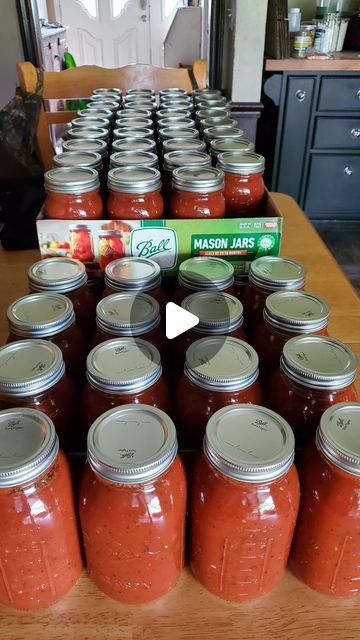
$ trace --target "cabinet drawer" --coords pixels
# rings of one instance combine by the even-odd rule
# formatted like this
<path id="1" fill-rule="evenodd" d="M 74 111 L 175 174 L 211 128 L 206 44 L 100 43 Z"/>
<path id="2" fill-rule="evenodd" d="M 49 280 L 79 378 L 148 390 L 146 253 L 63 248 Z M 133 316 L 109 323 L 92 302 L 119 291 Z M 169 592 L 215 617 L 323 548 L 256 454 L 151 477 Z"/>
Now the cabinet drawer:
<path id="1" fill-rule="evenodd" d="M 353 77 L 329 78 L 324 78 L 321 83 L 318 110 L 323 111 L 339 111 L 343 110 L 352 111 L 360 110 L 360 75 Z"/>
<path id="2" fill-rule="evenodd" d="M 338 149 L 336 148 L 360 150 L 360 118 L 346 118 L 324 117 L 317 117 L 315 126 L 313 146 L 318 149 Z"/>
<path id="3" fill-rule="evenodd" d="M 305 211 L 310 215 L 336 215 L 340 217 L 345 214 L 360 215 L 360 155 L 343 154 L 339 155 L 316 154 L 312 155 L 305 202 Z"/>

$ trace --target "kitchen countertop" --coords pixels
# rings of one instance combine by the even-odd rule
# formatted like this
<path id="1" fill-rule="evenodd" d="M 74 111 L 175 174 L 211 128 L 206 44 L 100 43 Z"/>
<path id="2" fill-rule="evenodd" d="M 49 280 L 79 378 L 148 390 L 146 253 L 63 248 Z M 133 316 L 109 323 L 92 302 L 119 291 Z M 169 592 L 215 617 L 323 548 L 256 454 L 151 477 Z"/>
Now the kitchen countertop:
<path id="1" fill-rule="evenodd" d="M 334 53 L 330 59 L 309 59 L 297 58 L 275 59 L 265 59 L 265 71 L 270 72 L 280 72 L 329 71 L 360 71 L 360 51 L 342 51 L 344 52 Z"/>

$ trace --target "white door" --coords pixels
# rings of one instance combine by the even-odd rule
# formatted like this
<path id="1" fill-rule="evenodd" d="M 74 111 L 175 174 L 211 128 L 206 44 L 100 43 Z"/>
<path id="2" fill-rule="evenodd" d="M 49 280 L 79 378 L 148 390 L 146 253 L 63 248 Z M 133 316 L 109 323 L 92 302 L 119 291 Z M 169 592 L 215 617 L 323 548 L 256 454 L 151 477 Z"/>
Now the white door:
<path id="1" fill-rule="evenodd" d="M 74 56 L 77 65 L 96 65 L 106 67 L 119 67 L 132 63 L 150 63 L 150 15 L 149 0 L 57 0 L 55 5 L 57 18 L 63 25 L 68 27 L 67 35 L 69 52 Z"/>

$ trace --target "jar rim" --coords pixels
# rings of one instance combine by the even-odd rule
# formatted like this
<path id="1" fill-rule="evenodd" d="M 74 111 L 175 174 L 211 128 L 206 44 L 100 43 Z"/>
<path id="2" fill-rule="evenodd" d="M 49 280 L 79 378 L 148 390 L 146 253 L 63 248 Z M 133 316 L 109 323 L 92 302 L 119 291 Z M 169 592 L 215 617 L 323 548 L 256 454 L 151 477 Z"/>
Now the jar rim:
<path id="1" fill-rule="evenodd" d="M 263 314 L 265 322 L 277 329 L 284 329 L 291 332 L 299 332 L 304 333 L 318 331 L 326 327 L 329 319 L 329 308 L 326 302 L 318 296 L 304 291 L 278 291 L 271 294 L 266 298 L 264 310 Z"/>
<path id="2" fill-rule="evenodd" d="M 119 336 L 140 336 L 152 330 L 160 324 L 160 308 L 158 302 L 152 297 L 147 294 L 140 292 L 133 293 L 129 292 L 119 292 L 105 297 L 97 304 L 96 311 L 96 322 L 98 327 L 107 333 L 114 333 Z"/>
<path id="3" fill-rule="evenodd" d="M 172 184 L 174 189 L 196 193 L 212 193 L 217 191 L 221 191 L 224 187 L 224 174 L 222 170 L 209 166 L 204 167 L 179 167 L 174 169 L 172 173 Z"/>
<path id="4" fill-rule="evenodd" d="M 99 188 L 99 178 L 97 170 L 89 167 L 71 166 L 65 167 L 58 167 L 48 170 L 44 175 L 45 188 L 47 192 L 50 192 L 64 194 L 79 194 L 91 192 Z"/>
<path id="5" fill-rule="evenodd" d="M 63 376 L 65 372 L 65 366 L 62 353 L 57 345 L 47 340 L 35 339 L 29 339 L 13 342 L 0 347 L 0 363 L 11 360 L 11 364 L 6 366 L 6 370 L 2 369 L 0 376 L 0 392 L 12 397 L 27 396 L 45 391 L 54 386 Z"/>
<path id="6" fill-rule="evenodd" d="M 149 193 L 161 189 L 161 175 L 158 169 L 151 167 L 143 166 L 139 167 L 135 166 L 123 166 L 110 169 L 108 173 L 108 186 L 111 191 L 136 194 Z"/>
<path id="7" fill-rule="evenodd" d="M 12 302 L 8 307 L 6 312 L 9 331 L 17 336 L 33 338 L 38 337 L 43 338 L 55 335 L 64 331 L 75 324 L 75 315 L 72 302 L 65 295 L 46 292 L 40 292 L 21 297 Z"/>
<path id="8" fill-rule="evenodd" d="M 251 262 L 249 272 L 249 282 L 259 286 L 269 291 L 276 291 L 282 289 L 299 289 L 305 284 L 305 270 L 302 264 L 292 259 L 281 256 L 262 256 Z"/>

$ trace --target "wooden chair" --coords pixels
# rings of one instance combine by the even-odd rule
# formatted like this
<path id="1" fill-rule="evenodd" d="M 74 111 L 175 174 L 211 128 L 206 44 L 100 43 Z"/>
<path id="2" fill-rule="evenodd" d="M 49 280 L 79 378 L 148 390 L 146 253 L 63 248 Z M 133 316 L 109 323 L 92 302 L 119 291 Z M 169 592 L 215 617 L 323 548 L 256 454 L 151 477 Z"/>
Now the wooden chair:
<path id="1" fill-rule="evenodd" d="M 152 88 L 157 92 L 162 89 L 170 87 L 178 87 L 190 92 L 195 88 L 205 88 L 207 68 L 205 60 L 196 60 L 191 70 L 184 68 L 162 68 L 151 65 L 139 64 L 128 65 L 120 68 L 104 68 L 96 66 L 82 66 L 59 72 L 43 72 L 43 100 L 54 100 L 80 98 L 86 98 L 90 96 L 94 89 L 101 87 L 117 87 L 125 91 L 131 88 Z M 36 136 L 37 147 L 42 166 L 45 171 L 52 167 L 52 160 L 54 153 L 49 134 L 49 125 L 66 123 L 76 117 L 76 111 L 46 111 L 44 103 L 40 113 Z M 36 68 L 29 62 L 21 62 L 16 65 L 20 85 L 23 90 L 31 92 L 35 90 L 37 79 Z"/>

